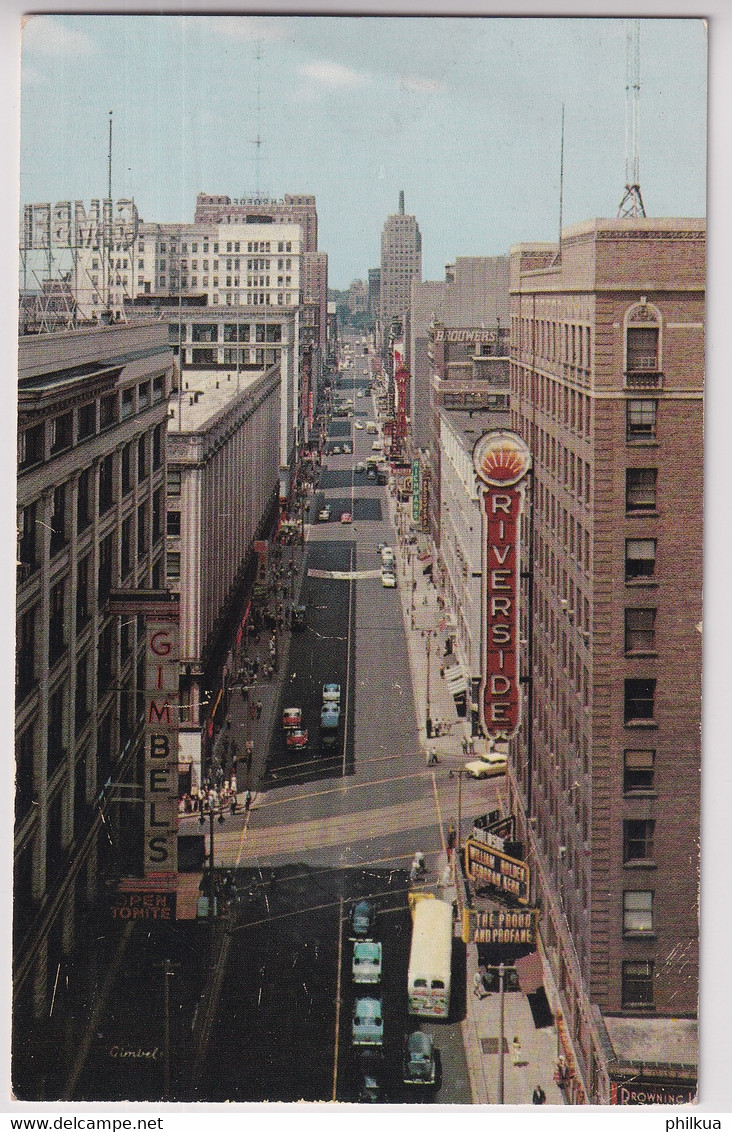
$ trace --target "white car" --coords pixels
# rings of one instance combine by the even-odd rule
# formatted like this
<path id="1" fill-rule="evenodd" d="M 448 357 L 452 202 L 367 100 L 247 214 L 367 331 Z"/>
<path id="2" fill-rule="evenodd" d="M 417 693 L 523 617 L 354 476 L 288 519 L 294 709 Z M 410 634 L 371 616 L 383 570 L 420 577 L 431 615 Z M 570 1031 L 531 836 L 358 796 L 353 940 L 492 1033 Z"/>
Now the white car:
<path id="1" fill-rule="evenodd" d="M 466 762 L 464 769 L 466 774 L 470 777 L 477 779 L 500 776 L 506 774 L 507 761 L 505 755 L 497 752 L 491 752 L 486 757 Z"/>
<path id="2" fill-rule="evenodd" d="M 396 577 L 393 570 L 383 567 L 381 571 L 381 583 L 384 588 L 396 588 Z"/>
<path id="3" fill-rule="evenodd" d="M 383 546 L 380 550 L 381 559 L 383 567 L 389 569 L 393 570 L 394 560 L 394 553 L 392 548 L 388 546 Z"/>
<path id="4" fill-rule="evenodd" d="M 356 421 L 355 424 L 355 428 L 358 430 L 363 430 L 364 426 L 360 421 Z"/>

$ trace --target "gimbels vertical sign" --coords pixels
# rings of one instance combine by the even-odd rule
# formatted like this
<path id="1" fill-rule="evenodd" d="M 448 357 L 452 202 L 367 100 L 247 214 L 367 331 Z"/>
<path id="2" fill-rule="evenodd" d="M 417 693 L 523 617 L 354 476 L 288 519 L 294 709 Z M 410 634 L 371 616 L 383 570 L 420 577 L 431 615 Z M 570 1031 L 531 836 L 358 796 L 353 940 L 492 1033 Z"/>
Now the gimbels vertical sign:
<path id="1" fill-rule="evenodd" d="M 507 430 L 496 430 L 482 435 L 473 452 L 474 469 L 481 483 L 480 499 L 482 523 L 482 675 L 479 706 L 481 726 L 487 738 L 506 741 L 516 733 L 520 720 L 519 613 L 520 579 L 519 525 L 525 496 L 525 478 L 531 466 L 530 452 L 521 437 Z"/>
<path id="2" fill-rule="evenodd" d="M 146 876 L 157 873 L 177 872 L 177 774 L 178 752 L 178 692 L 179 684 L 177 616 L 169 619 L 152 614 L 146 621 L 146 728 L 144 802 L 145 807 L 143 868 Z"/>

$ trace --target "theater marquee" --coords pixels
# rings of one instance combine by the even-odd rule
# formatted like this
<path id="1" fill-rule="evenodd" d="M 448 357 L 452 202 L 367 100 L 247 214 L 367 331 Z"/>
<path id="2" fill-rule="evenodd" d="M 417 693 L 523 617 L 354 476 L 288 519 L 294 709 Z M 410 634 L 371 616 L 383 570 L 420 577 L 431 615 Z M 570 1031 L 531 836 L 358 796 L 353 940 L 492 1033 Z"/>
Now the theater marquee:
<path id="1" fill-rule="evenodd" d="M 481 726 L 486 737 L 493 740 L 507 740 L 517 732 L 520 720 L 519 617 L 520 575 L 519 527 L 525 493 L 525 479 L 531 465 L 530 452 L 521 437 L 507 430 L 496 430 L 482 435 L 473 451 L 474 469 L 481 483 L 482 551 L 482 673 L 479 704 Z"/>

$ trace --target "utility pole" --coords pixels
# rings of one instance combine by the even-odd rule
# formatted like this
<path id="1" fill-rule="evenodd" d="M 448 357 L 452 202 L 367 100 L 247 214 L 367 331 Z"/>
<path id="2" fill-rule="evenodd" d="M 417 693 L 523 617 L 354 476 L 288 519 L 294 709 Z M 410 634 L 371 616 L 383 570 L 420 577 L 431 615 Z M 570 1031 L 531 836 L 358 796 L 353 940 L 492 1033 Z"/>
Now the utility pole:
<path id="1" fill-rule="evenodd" d="M 504 978 L 506 969 L 502 961 L 498 966 L 499 984 L 499 1065 L 498 1088 L 497 1103 L 504 1104 L 505 1055 L 504 1050 L 505 1040 L 504 1031 L 505 1027 L 504 1020 Z"/>
<path id="2" fill-rule="evenodd" d="M 163 987 L 164 1003 L 164 1023 L 163 1046 L 164 1069 L 163 1100 L 168 1101 L 170 1097 L 170 999 L 169 980 L 173 973 L 171 961 L 165 958 L 163 975 L 164 981 Z"/>

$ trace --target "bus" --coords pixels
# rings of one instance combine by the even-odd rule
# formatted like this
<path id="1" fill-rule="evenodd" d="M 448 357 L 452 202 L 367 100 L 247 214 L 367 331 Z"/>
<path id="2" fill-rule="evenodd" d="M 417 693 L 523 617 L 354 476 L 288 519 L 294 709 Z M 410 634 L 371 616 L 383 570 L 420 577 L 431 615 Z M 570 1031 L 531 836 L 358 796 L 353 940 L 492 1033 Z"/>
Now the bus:
<path id="1" fill-rule="evenodd" d="M 412 937 L 408 974 L 409 1014 L 436 1018 L 447 1018 L 449 1013 L 453 927 L 452 906 L 444 901 L 424 897 L 414 902 Z"/>

